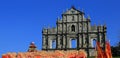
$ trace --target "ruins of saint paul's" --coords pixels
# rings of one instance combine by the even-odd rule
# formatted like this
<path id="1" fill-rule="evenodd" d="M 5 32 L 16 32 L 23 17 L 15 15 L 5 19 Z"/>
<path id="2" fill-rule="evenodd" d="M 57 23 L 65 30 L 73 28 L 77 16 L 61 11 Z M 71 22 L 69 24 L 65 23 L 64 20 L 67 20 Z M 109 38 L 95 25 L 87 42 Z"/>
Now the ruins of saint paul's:
<path id="1" fill-rule="evenodd" d="M 95 56 L 94 51 L 95 53 L 95 49 L 94 42 L 96 41 L 100 42 L 101 48 L 102 46 L 104 50 L 105 46 L 106 32 L 106 27 L 107 26 L 103 25 L 98 26 L 94 25 L 92 27 L 90 17 L 85 18 L 84 15 L 86 14 L 82 11 L 78 10 L 74 7 L 71 7 L 71 8 L 62 14 L 62 18 L 57 18 L 56 25 L 56 27 L 54 28 L 44 28 L 42 31 L 42 50 L 50 51 L 59 50 L 63 50 L 67 51 L 74 50 L 81 50 L 81 49 L 86 51 L 89 57 L 90 56 Z M 71 42 L 75 41 L 74 42 L 74 43 Z"/>

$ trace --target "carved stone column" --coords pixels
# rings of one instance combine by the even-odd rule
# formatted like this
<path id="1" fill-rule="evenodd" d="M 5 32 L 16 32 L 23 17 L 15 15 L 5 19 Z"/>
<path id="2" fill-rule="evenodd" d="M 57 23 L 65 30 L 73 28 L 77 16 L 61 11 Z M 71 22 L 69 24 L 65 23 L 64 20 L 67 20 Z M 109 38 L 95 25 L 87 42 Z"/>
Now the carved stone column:
<path id="1" fill-rule="evenodd" d="M 81 48 L 82 44 L 82 39 L 79 33 L 79 48 Z"/>
<path id="2" fill-rule="evenodd" d="M 71 38 L 67 37 L 67 48 L 70 48 L 70 39 Z"/>
<path id="3" fill-rule="evenodd" d="M 72 38 L 69 38 L 68 43 L 68 47 L 71 48 L 72 48 Z M 76 40 L 76 39 L 75 38 L 75 40 Z"/>
<path id="4" fill-rule="evenodd" d="M 92 47 L 93 39 L 92 40 L 90 34 L 89 36 L 89 47 Z"/>
<path id="5" fill-rule="evenodd" d="M 47 44 L 46 46 L 46 39 L 44 35 L 43 37 L 43 41 L 42 46 L 43 44 L 42 49 L 46 49 Z"/>
<path id="6" fill-rule="evenodd" d="M 86 47 L 86 42 L 85 44 L 86 38 L 84 33 L 83 36 L 83 47 Z"/>
<path id="7" fill-rule="evenodd" d="M 58 48 L 61 49 L 61 39 L 60 35 L 58 35 L 58 39 L 57 44 L 58 42 Z"/>
<path id="8" fill-rule="evenodd" d="M 52 37 L 48 36 L 48 49 L 51 49 L 52 47 L 52 43 L 51 38 Z"/>
<path id="9" fill-rule="evenodd" d="M 65 48 L 66 43 L 66 39 L 64 35 L 63 36 L 63 48 Z"/>

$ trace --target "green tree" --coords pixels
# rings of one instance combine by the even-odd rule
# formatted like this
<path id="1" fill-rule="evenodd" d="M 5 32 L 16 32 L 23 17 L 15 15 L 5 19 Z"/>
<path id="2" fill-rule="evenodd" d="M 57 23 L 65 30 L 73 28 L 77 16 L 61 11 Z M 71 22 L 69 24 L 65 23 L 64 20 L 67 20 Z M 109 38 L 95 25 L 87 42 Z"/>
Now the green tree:
<path id="1" fill-rule="evenodd" d="M 120 42 L 118 42 L 118 43 L 116 46 L 112 46 L 111 48 L 112 54 L 112 56 L 120 56 Z"/>

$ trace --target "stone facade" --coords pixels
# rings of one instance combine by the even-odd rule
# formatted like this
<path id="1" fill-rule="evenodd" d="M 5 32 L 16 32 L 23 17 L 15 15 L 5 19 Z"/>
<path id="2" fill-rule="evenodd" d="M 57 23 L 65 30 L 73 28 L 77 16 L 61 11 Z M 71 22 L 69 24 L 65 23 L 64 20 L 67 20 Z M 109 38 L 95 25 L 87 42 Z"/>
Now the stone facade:
<path id="1" fill-rule="evenodd" d="M 91 24 L 90 17 L 86 18 L 84 17 L 85 13 L 81 11 L 76 9 L 75 7 L 71 7 L 71 8 L 62 14 L 62 19 L 58 18 L 56 24 L 57 26 L 54 28 L 44 28 L 42 31 L 42 50 L 50 51 L 51 50 L 66 50 L 64 51 L 71 50 L 78 50 L 83 49 L 87 52 L 88 56 L 93 56 L 95 55 L 91 53 L 95 52 L 95 47 L 93 43 L 95 41 L 96 41 L 100 42 L 101 46 L 101 48 L 102 46 L 104 50 L 105 46 L 106 32 L 106 27 L 105 25 L 95 26 L 97 25 L 92 26 Z M 77 46 L 73 48 L 72 45 L 73 45 L 72 42 L 73 40 L 77 42 L 73 44 Z"/>

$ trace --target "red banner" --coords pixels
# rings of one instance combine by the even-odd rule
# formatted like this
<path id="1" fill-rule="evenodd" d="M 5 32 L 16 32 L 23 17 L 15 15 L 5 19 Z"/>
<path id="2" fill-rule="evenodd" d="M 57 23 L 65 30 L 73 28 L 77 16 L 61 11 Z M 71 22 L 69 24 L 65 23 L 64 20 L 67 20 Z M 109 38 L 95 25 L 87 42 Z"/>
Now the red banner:
<path id="1" fill-rule="evenodd" d="M 97 53 L 97 58 L 104 58 L 103 54 L 104 56 L 103 52 L 104 53 L 101 48 L 100 45 L 100 43 L 98 42 L 96 43 Z"/>
<path id="2" fill-rule="evenodd" d="M 106 56 L 108 58 L 112 58 L 111 49 L 110 44 L 107 40 L 106 42 L 106 46 L 105 50 Z"/>

